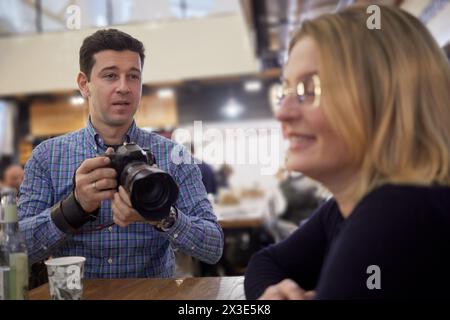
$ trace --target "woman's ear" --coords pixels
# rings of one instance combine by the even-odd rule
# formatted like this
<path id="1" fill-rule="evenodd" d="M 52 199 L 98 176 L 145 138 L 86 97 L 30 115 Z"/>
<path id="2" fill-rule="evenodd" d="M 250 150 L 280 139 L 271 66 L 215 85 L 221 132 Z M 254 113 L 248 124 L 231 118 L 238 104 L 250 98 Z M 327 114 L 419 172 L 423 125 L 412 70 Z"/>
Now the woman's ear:
<path id="1" fill-rule="evenodd" d="M 77 83 L 80 91 L 83 97 L 86 98 L 90 97 L 89 82 L 87 77 L 83 72 L 79 72 L 77 78 Z"/>

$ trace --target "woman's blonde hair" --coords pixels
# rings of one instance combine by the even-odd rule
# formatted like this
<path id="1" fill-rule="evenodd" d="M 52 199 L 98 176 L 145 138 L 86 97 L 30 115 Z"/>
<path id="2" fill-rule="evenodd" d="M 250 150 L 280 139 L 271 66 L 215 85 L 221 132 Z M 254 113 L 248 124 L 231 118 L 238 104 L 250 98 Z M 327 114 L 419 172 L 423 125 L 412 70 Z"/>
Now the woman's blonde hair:
<path id="1" fill-rule="evenodd" d="M 410 184 L 430 184 L 450 185 L 450 67 L 444 54 L 426 28 L 414 17 L 406 12 L 392 7 L 380 6 L 381 29 L 367 29 L 366 22 L 369 17 L 364 6 L 353 6 L 335 14 L 328 14 L 311 21 L 306 21 L 292 39 L 289 48 L 289 52 L 300 39 L 307 36 L 314 39 L 320 51 L 319 73 L 322 85 L 322 109 L 329 123 L 345 143 L 355 164 L 361 167 L 361 177 L 354 196 L 358 199 L 374 188 L 385 183 Z"/>

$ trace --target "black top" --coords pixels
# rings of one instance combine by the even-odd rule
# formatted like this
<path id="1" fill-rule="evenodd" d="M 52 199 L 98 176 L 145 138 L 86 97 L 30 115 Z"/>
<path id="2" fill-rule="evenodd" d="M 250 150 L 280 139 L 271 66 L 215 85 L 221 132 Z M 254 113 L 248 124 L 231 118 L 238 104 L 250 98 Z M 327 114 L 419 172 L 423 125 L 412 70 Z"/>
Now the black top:
<path id="1" fill-rule="evenodd" d="M 314 213 L 310 220 L 285 240 L 262 250 L 253 256 L 246 270 L 245 291 L 248 299 L 257 299 L 269 285 L 275 284 L 286 278 L 294 279 L 304 290 L 316 289 L 316 299 L 366 299 L 405 298 L 426 299 L 450 297 L 450 187 L 429 187 L 384 185 L 366 195 L 357 205 L 347 219 L 343 218 L 334 199 L 327 202 Z M 368 289 L 367 283 L 373 285 L 376 281 L 378 273 L 381 289 Z M 373 265 L 380 267 L 379 272 L 367 268 Z"/>

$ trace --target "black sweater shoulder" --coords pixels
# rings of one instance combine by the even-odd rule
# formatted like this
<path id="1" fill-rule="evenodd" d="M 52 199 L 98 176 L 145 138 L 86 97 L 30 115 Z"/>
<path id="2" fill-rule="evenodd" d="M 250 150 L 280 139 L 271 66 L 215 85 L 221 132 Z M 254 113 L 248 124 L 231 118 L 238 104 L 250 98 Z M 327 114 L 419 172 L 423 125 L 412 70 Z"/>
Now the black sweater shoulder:
<path id="1" fill-rule="evenodd" d="M 343 226 L 339 235 L 335 240 L 324 264 L 317 289 L 317 299 L 396 299 L 424 297 L 423 292 L 429 298 L 449 296 L 450 279 L 446 275 L 450 269 L 449 259 L 450 243 L 450 187 L 431 187 L 399 185 L 385 185 L 373 191 L 361 200 Z"/>
<path id="2" fill-rule="evenodd" d="M 246 272 L 245 289 L 248 298 L 258 298 L 268 286 L 287 278 L 294 279 L 304 290 L 316 289 L 318 299 L 357 299 L 417 297 L 417 290 L 424 290 L 429 297 L 449 297 L 450 278 L 445 275 L 450 269 L 448 256 L 450 251 L 450 187 L 430 187 L 385 185 L 371 192 L 360 201 L 348 219 L 343 219 L 334 200 L 330 200 L 319 209 L 305 225 L 300 228 L 286 240 L 259 252 L 251 260 Z M 380 289 L 368 283 L 374 280 L 374 266 L 379 271 Z"/>

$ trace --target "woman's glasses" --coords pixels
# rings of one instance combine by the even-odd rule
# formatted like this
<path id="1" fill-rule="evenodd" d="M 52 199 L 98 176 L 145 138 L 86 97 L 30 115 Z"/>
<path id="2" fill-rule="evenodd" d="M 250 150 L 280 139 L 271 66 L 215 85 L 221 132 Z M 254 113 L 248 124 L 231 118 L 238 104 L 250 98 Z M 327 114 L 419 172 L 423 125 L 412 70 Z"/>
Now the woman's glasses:
<path id="1" fill-rule="evenodd" d="M 289 95 L 295 95 L 300 105 L 310 108 L 315 108 L 320 105 L 321 85 L 319 76 L 315 73 L 304 76 L 294 87 L 288 87 L 284 84 L 278 84 L 275 88 L 271 89 L 274 90 L 274 101 L 272 102 L 272 106 L 274 113 L 278 112 L 281 106 L 282 101 Z"/>

